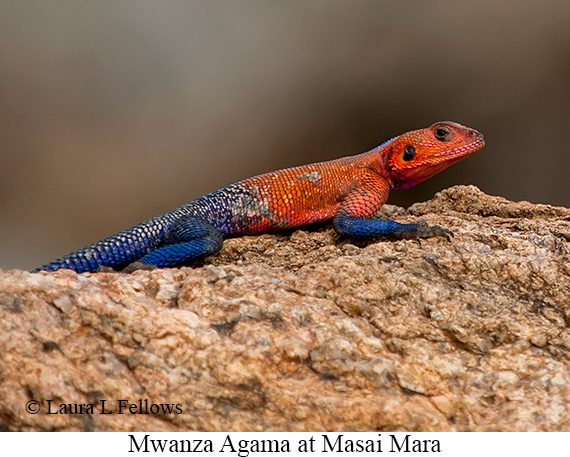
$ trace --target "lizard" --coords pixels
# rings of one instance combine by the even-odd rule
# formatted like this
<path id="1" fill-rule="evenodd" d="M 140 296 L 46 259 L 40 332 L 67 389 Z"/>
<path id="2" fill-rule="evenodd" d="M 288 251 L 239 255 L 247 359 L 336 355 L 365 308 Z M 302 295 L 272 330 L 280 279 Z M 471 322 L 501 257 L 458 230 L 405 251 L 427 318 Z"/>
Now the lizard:
<path id="1" fill-rule="evenodd" d="M 37 268 L 33 272 L 69 269 L 79 273 L 103 271 L 111 269 L 127 271 L 178 266 L 194 259 L 213 254 L 221 250 L 224 238 L 245 235 L 254 235 L 296 228 L 333 219 L 333 228 L 340 234 L 350 237 L 371 237 L 386 236 L 403 239 L 416 239 L 440 236 L 449 238 L 452 232 L 437 225 L 430 226 L 425 222 L 402 224 L 394 221 L 374 218 L 378 210 L 386 203 L 390 189 L 407 189 L 423 181 L 458 161 L 480 150 L 484 145 L 484 137 L 480 132 L 454 122 L 437 122 L 429 127 L 404 133 L 365 153 L 324 162 L 284 169 L 252 177 L 212 192 L 164 214 L 155 217 Z"/>

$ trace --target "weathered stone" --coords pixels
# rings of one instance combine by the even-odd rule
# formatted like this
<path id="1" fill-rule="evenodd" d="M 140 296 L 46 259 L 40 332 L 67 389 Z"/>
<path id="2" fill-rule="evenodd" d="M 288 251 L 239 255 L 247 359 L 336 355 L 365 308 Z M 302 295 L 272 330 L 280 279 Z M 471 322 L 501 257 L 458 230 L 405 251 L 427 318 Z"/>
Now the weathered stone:
<path id="1" fill-rule="evenodd" d="M 454 239 L 360 241 L 340 238 L 330 227 L 226 240 L 223 251 L 190 268 L 118 273 L 76 274 L 70 271 L 36 274 L 15 270 L 0 273 L 0 425 L 6 430 L 214 430 L 403 430 L 570 431 L 570 217 L 570 209 L 511 202 L 484 194 L 473 186 L 458 186 L 439 193 L 432 201 L 413 205 L 406 214 L 393 206 L 385 209 L 399 221 L 425 220 L 454 230 Z M 179 404 L 179 411 L 138 414 L 153 405 Z M 26 402 L 37 400 L 42 410 L 37 414 L 26 413 Z M 119 415 L 119 400 L 127 400 L 135 406 Z"/>

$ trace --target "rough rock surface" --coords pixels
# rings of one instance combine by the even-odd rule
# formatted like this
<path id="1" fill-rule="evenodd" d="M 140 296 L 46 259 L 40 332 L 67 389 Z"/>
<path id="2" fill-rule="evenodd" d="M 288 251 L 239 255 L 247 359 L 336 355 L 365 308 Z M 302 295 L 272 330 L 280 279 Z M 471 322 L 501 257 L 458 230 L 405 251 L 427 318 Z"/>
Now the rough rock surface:
<path id="1" fill-rule="evenodd" d="M 389 206 L 383 211 L 401 221 L 422 219 L 454 230 L 454 239 L 356 241 L 338 237 L 330 226 L 281 234 L 227 240 L 221 253 L 191 267 L 124 273 L 76 274 L 70 271 L 36 274 L 15 270 L 0 273 L 0 425 L 7 430 L 167 431 L 172 430 L 240 431 L 299 430 L 501 431 L 570 430 L 570 209 L 514 202 L 486 195 L 473 186 L 457 186 L 437 194 L 433 200 L 413 205 L 408 211 Z M 118 400 L 127 400 L 139 411 L 147 405 L 179 404 L 179 411 L 148 414 L 118 413 Z M 94 405 L 92 414 L 46 414 L 50 399 L 52 412 L 77 404 Z M 40 413 L 30 415 L 25 405 L 32 400 L 39 402 Z M 114 413 L 101 415 L 102 401 Z"/>

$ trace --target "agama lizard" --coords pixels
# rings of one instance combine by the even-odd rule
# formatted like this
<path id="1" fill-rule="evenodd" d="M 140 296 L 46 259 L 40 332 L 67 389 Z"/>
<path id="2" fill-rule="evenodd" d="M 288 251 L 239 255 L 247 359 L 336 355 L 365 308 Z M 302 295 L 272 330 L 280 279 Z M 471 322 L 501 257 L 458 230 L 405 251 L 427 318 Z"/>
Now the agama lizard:
<path id="1" fill-rule="evenodd" d="M 148 220 L 45 265 L 33 271 L 67 269 L 79 272 L 94 272 L 106 267 L 129 269 L 176 266 L 196 258 L 213 254 L 221 249 L 224 238 L 242 235 L 252 235 L 294 228 L 332 219 L 334 228 L 338 233 L 352 237 L 391 236 L 397 238 L 422 238 L 438 236 L 449 236 L 451 232 L 437 225 L 429 226 L 424 222 L 405 224 L 372 218 L 387 200 L 389 189 L 404 189 L 414 186 L 456 162 L 480 150 L 484 145 L 483 135 L 477 131 L 453 122 L 438 122 L 427 128 L 404 133 L 363 154 L 314 164 L 285 169 L 261 175 L 235 183 L 192 201 L 172 211 Z"/>

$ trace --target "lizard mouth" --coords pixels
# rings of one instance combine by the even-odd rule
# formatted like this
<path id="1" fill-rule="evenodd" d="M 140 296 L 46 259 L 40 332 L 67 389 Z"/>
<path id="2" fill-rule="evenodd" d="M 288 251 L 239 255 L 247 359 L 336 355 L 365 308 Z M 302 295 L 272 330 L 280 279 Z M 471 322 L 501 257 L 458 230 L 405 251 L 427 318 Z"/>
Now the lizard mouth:
<path id="1" fill-rule="evenodd" d="M 471 154 L 479 150 L 484 147 L 485 143 L 483 135 L 477 132 L 478 136 L 475 140 L 463 145 L 447 150 L 441 152 L 434 155 L 434 157 L 444 157 L 463 156 Z"/>

